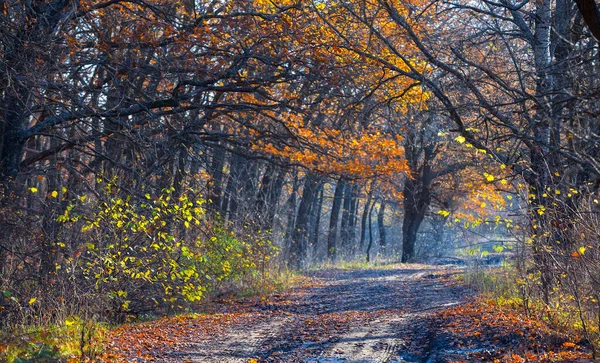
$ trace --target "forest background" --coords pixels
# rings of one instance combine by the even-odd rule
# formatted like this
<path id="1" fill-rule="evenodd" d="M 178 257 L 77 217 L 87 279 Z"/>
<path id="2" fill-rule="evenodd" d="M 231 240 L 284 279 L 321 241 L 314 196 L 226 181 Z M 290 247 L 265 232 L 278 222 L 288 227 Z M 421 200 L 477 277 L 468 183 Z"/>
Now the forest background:
<path id="1" fill-rule="evenodd" d="M 600 17 L 594 0 L 482 1 L 363 0 L 351 1 L 140 1 L 4 0 L 0 2 L 0 293 L 0 326 L 7 331 L 22 325 L 74 324 L 83 318 L 120 323 L 147 314 L 162 314 L 189 309 L 208 295 L 226 289 L 273 288 L 281 272 L 346 261 L 414 261 L 457 253 L 511 256 L 522 306 L 558 309 L 592 342 L 598 343 L 600 317 L 599 189 L 600 183 L 598 48 Z"/>

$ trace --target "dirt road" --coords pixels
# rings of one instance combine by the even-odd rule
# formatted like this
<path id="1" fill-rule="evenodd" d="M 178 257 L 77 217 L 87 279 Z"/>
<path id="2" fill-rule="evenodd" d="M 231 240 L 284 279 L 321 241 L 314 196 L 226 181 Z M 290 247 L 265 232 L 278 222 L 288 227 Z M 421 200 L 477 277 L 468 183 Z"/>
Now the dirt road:
<path id="1" fill-rule="evenodd" d="M 428 317 L 433 311 L 459 304 L 468 294 L 467 290 L 449 282 L 452 271 L 446 267 L 422 266 L 413 266 L 372 270 L 358 270 L 350 271 L 330 270 L 311 273 L 312 286 L 280 294 L 255 305 L 255 314 L 262 315 L 247 324 L 234 324 L 224 331 L 189 343 L 184 349 L 163 354 L 160 360 L 171 362 L 212 362 L 225 363 L 257 361 L 264 362 L 368 363 L 373 362 L 434 362 L 443 361 L 435 351 L 435 328 L 429 324 Z"/>

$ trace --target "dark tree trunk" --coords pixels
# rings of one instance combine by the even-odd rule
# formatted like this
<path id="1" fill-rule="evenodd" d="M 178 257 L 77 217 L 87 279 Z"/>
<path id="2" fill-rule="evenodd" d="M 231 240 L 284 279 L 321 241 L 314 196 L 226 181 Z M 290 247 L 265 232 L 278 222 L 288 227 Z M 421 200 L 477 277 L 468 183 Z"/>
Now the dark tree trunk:
<path id="1" fill-rule="evenodd" d="M 329 227 L 327 245 L 327 256 L 329 260 L 333 262 L 337 254 L 337 233 L 339 214 L 341 207 L 344 187 L 345 183 L 343 179 L 340 179 L 337 183 L 335 189 L 331 213 Z"/>
<path id="2" fill-rule="evenodd" d="M 244 158 L 244 161 L 241 170 L 238 183 L 240 187 L 237 194 L 238 204 L 240 208 L 237 214 L 230 217 L 235 220 L 239 226 L 245 225 L 249 222 L 251 217 L 250 214 L 255 203 L 256 193 L 258 184 L 259 170 L 257 162 Z"/>
<path id="3" fill-rule="evenodd" d="M 297 205 L 298 183 L 298 173 L 295 169 L 293 173 L 292 186 L 292 190 L 290 194 L 289 198 L 287 202 L 287 211 L 288 215 L 284 239 L 284 255 L 283 257 L 286 264 L 289 260 L 291 240 L 292 235 L 295 224 L 297 213 Z"/>
<path id="4" fill-rule="evenodd" d="M 212 178 L 209 182 L 208 189 L 208 202 L 209 210 L 213 213 L 222 213 L 221 205 L 222 201 L 223 179 L 224 175 L 223 170 L 226 160 L 224 151 L 218 146 L 212 148 L 212 158 L 209 170 Z"/>
<path id="5" fill-rule="evenodd" d="M 430 191 L 430 183 L 425 179 L 420 192 L 414 190 L 415 186 L 413 182 L 407 179 L 405 184 L 404 199 L 404 214 L 402 232 L 403 230 L 402 261 L 404 263 L 413 261 L 415 256 L 415 246 L 419 229 L 423 221 L 431 200 Z"/>
<path id="6" fill-rule="evenodd" d="M 352 185 L 348 183 L 345 183 L 344 188 L 344 193 L 342 209 L 342 213 L 340 233 L 340 245 L 341 253 L 345 255 L 349 254 L 350 246 L 350 237 L 349 239 L 350 231 L 351 204 L 352 202 Z"/>
<path id="7" fill-rule="evenodd" d="M 261 230 L 272 229 L 273 225 L 273 221 L 278 202 L 284 185 L 286 171 L 273 164 L 268 164 L 263 176 L 260 187 L 257 193 L 255 205 L 255 225 Z"/>
<path id="8" fill-rule="evenodd" d="M 368 213 L 368 218 L 369 238 L 369 242 L 367 247 L 366 256 L 366 261 L 370 263 L 371 248 L 372 250 L 373 240 L 372 219 L 372 212 L 376 203 L 375 204 L 375 200 L 371 205 L 371 206 Z"/>
<path id="9" fill-rule="evenodd" d="M 320 223 L 322 211 L 323 202 L 324 198 L 324 190 L 322 182 L 319 187 L 318 197 L 315 201 L 314 209 L 313 213 L 314 217 L 310 239 L 310 244 L 312 245 L 315 252 L 315 257 L 319 259 L 318 254 L 320 249 L 319 246 L 319 239 Z"/>
<path id="10" fill-rule="evenodd" d="M 291 240 L 289 261 L 288 266 L 293 269 L 298 270 L 305 264 L 306 254 L 308 245 L 307 240 L 308 231 L 311 208 L 319 186 L 319 181 L 317 176 L 312 173 L 308 173 L 304 184 L 303 191 L 297 215 L 296 221 Z"/>
<path id="11" fill-rule="evenodd" d="M 278 203 L 280 199 L 285 181 L 287 170 L 279 170 L 274 181 L 272 186 L 269 190 L 266 201 L 267 213 L 267 220 L 271 229 L 273 226 Z"/>
<path id="12" fill-rule="evenodd" d="M 427 210 L 431 202 L 431 185 L 436 176 L 431 167 L 431 162 L 435 157 L 435 145 L 431 144 L 422 149 L 423 155 L 423 162 L 420 168 L 418 166 L 418 142 L 413 138 L 408 138 L 409 143 L 407 146 L 407 157 L 412 176 L 411 178 L 406 178 L 403 192 L 404 202 L 403 210 L 404 214 L 402 230 L 402 255 L 401 262 L 405 263 L 413 261 L 415 256 L 415 246 L 420 226 L 425 216 Z M 454 168 L 449 168 L 443 173 L 450 172 Z"/>
<path id="13" fill-rule="evenodd" d="M 350 245 L 350 252 L 351 256 L 355 257 L 357 247 L 356 242 L 356 226 L 358 210 L 359 206 L 358 189 L 358 185 L 354 184 L 352 186 L 352 198 L 350 208 L 350 220 L 348 228 L 349 228 L 349 232 L 348 236 Z"/>
<path id="14" fill-rule="evenodd" d="M 371 206 L 372 195 L 372 191 L 369 191 L 364 207 L 361 219 L 361 229 L 359 247 L 359 252 L 360 254 L 364 250 L 364 246 L 366 235 L 367 220 Z"/>
<path id="15" fill-rule="evenodd" d="M 382 201 L 380 205 L 380 206 L 377 219 L 379 236 L 379 241 L 380 249 L 383 251 L 387 247 L 386 234 L 384 222 L 384 218 L 386 205 L 385 201 Z"/>
<path id="16" fill-rule="evenodd" d="M 58 213 L 60 213 L 60 203 L 58 198 L 53 198 L 50 193 L 60 189 L 60 173 L 56 166 L 55 160 L 49 160 L 49 172 L 46 177 L 48 187 L 46 200 L 44 206 L 44 212 L 42 225 L 44 234 L 40 251 L 40 263 L 39 270 L 40 282 L 43 290 L 47 291 L 51 277 L 56 272 L 55 265 L 57 249 L 56 246 L 56 241 L 59 231 L 59 225 L 56 219 Z M 79 246 L 71 246 L 76 249 Z"/>
<path id="17" fill-rule="evenodd" d="M 27 94 L 26 90 L 22 87 L 18 86 L 19 82 L 15 82 L 15 89 L 4 90 L 5 95 L 2 100 L 2 122 L 0 122 L 2 129 L 2 134 L 0 134 L 0 185 L 9 188 L 10 183 L 17 175 L 19 170 L 19 166 L 23 153 L 24 142 L 21 139 L 21 133 L 25 123 L 25 102 Z"/>
<path id="18" fill-rule="evenodd" d="M 241 156 L 233 154 L 230 161 L 229 175 L 224 196 L 221 207 L 222 215 L 224 219 L 233 220 L 232 216 L 236 216 L 238 205 L 237 197 L 239 188 L 239 184 L 241 169 L 243 166 L 243 161 Z"/>
<path id="19" fill-rule="evenodd" d="M 177 156 L 177 160 L 175 170 L 174 169 L 173 186 L 174 191 L 173 193 L 175 199 L 179 198 L 182 194 L 183 190 L 183 186 L 185 179 L 186 174 L 185 167 L 186 167 L 187 151 L 183 146 L 179 148 L 179 152 Z"/>

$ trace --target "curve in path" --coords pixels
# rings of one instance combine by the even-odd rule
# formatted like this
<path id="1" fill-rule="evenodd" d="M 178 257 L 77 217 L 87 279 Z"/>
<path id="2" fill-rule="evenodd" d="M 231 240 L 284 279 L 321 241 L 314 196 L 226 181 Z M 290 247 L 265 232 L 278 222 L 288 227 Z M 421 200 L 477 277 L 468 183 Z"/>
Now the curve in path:
<path id="1" fill-rule="evenodd" d="M 466 289 L 449 282 L 448 276 L 457 271 L 450 268 L 418 265 L 353 271 L 325 270 L 310 274 L 317 287 L 292 291 L 278 298 L 280 303 L 260 305 L 258 312 L 270 317 L 245 326 L 238 325 L 219 335 L 194 342 L 183 351 L 166 354 L 171 362 L 196 362 L 245 363 L 253 359 L 260 362 L 368 363 L 377 362 L 427 362 L 434 348 L 426 345 L 433 340 L 429 336 L 428 316 L 434 311 L 461 303 L 468 293 Z"/>

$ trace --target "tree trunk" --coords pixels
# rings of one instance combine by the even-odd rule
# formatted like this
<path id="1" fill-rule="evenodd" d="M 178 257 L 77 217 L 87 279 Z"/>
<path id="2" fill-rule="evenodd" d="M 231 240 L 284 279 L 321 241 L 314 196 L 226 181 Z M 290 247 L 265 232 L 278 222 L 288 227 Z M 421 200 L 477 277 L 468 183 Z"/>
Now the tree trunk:
<path id="1" fill-rule="evenodd" d="M 368 218 L 369 238 L 369 242 L 367 247 L 366 256 L 366 261 L 370 263 L 370 259 L 371 251 L 373 243 L 372 216 L 372 212 L 376 203 L 375 204 L 375 200 L 371 205 L 370 210 L 369 208 Z"/>
<path id="2" fill-rule="evenodd" d="M 183 185 L 185 181 L 186 173 L 185 169 L 186 165 L 187 153 L 187 149 L 182 146 L 179 148 L 179 152 L 176 158 L 175 169 L 174 171 L 173 184 L 172 186 L 174 190 L 173 195 L 174 198 L 177 199 L 182 195 L 183 191 Z"/>
<path id="3" fill-rule="evenodd" d="M 387 248 L 386 234 L 384 222 L 384 218 L 386 205 L 385 201 L 382 201 L 380 205 L 380 206 L 377 219 L 379 235 L 379 243 L 381 251 L 385 250 L 386 246 Z"/>
<path id="4" fill-rule="evenodd" d="M 324 192 L 323 183 L 319 187 L 319 191 L 317 200 L 315 201 L 314 219 L 313 226 L 311 234 L 310 242 L 314 249 L 315 253 L 315 258 L 320 259 L 318 256 L 319 250 L 319 241 L 320 223 L 322 211 L 323 202 L 324 198 Z"/>
<path id="5" fill-rule="evenodd" d="M 345 256 L 349 255 L 350 249 L 350 221 L 351 213 L 352 191 L 352 185 L 348 183 L 345 183 L 344 188 L 344 192 L 342 209 L 342 213 L 340 233 L 340 245 L 341 253 Z"/>
<path id="6" fill-rule="evenodd" d="M 371 206 L 372 194 L 373 194 L 372 190 L 367 194 L 367 199 L 365 203 L 361 219 L 361 230 L 359 246 L 359 253 L 362 253 L 364 246 L 366 235 L 367 220 Z"/>
<path id="7" fill-rule="evenodd" d="M 214 146 L 212 152 L 212 158 L 209 170 L 212 178 L 209 182 L 208 189 L 208 206 L 210 211 L 214 214 L 224 212 L 221 208 L 222 198 L 222 188 L 224 174 L 223 169 L 225 165 L 225 152 L 218 146 Z"/>
<path id="8" fill-rule="evenodd" d="M 18 88 L 15 90 L 5 90 L 5 95 L 2 101 L 3 108 L 2 121 L 2 130 L 0 146 L 0 184 L 8 186 L 11 179 L 15 178 L 19 170 L 19 166 L 22 156 L 24 144 L 21 139 L 21 131 L 25 121 L 25 103 L 26 92 Z"/>
<path id="9" fill-rule="evenodd" d="M 290 251 L 291 239 L 295 225 L 297 210 L 298 179 L 298 173 L 295 169 L 293 173 L 292 186 L 292 190 L 290 194 L 289 198 L 287 202 L 287 211 L 288 215 L 284 238 L 283 247 L 283 255 L 284 263 L 287 263 L 289 260 Z"/>
<path id="10" fill-rule="evenodd" d="M 344 187 L 345 183 L 343 179 L 340 179 L 337 183 L 335 189 L 331 213 L 329 227 L 327 245 L 327 256 L 330 261 L 333 262 L 337 254 L 337 233 L 339 214 L 341 206 Z"/>
<path id="11" fill-rule="evenodd" d="M 232 220 L 232 217 L 237 213 L 238 203 L 237 197 L 239 188 L 240 173 L 243 166 L 243 161 L 241 156 L 233 154 L 231 157 L 229 169 L 229 175 L 224 196 L 221 207 L 222 215 L 226 220 Z"/>
<path id="12" fill-rule="evenodd" d="M 272 229 L 273 225 L 276 208 L 284 185 L 286 171 L 281 169 L 273 164 L 268 164 L 261 182 L 261 185 L 257 194 L 255 205 L 255 225 L 261 230 Z"/>
<path id="13" fill-rule="evenodd" d="M 358 196 L 359 192 L 358 185 L 353 183 L 352 188 L 352 198 L 350 206 L 350 219 L 348 227 L 349 228 L 348 239 L 349 237 L 350 254 L 353 258 L 356 254 L 357 247 L 356 242 L 356 227 L 357 217 L 359 205 L 359 200 Z"/>
<path id="14" fill-rule="evenodd" d="M 306 264 L 306 254 L 308 245 L 307 238 L 311 208 L 313 204 L 313 201 L 316 196 L 319 185 L 318 177 L 312 173 L 308 173 L 304 184 L 303 191 L 297 215 L 296 221 L 291 240 L 289 261 L 288 266 L 293 269 L 298 270 Z"/>
<path id="15" fill-rule="evenodd" d="M 57 249 L 56 242 L 58 235 L 60 226 L 56 219 L 58 213 L 60 213 L 60 203 L 58 198 L 54 198 L 49 194 L 53 191 L 60 189 L 60 173 L 56 166 L 55 160 L 50 160 L 48 164 L 50 172 L 47 174 L 46 178 L 48 185 L 47 195 L 44 206 L 44 212 L 42 226 L 44 235 L 41 248 L 39 272 L 41 286 L 44 292 L 47 292 L 50 287 L 49 284 L 51 276 L 55 274 L 56 270 L 55 265 Z"/>

